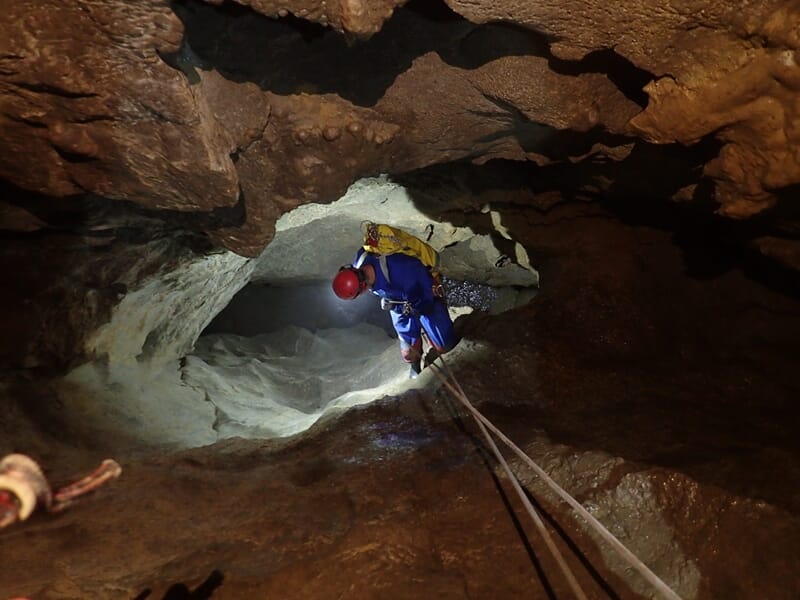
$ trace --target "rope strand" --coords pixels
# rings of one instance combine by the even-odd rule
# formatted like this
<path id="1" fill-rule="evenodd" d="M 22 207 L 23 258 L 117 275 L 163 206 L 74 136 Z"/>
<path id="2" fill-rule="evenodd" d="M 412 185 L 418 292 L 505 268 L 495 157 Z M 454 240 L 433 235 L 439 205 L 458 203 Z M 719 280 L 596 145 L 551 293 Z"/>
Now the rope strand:
<path id="1" fill-rule="evenodd" d="M 519 497 L 535 524 L 550 551 L 568 582 L 576 598 L 580 600 L 588 600 L 563 556 L 555 544 L 539 514 L 533 506 L 486 428 L 481 421 L 476 421 L 487 442 L 498 461 L 502 466 Z M 456 394 L 456 389 L 436 370 L 435 372 L 452 393 Z"/>
<path id="2" fill-rule="evenodd" d="M 629 550 L 591 514 L 569 494 L 562 488 L 541 468 L 472 405 L 455 376 L 445 364 L 441 356 L 442 367 L 432 363 L 436 373 L 452 393 L 473 416 L 481 426 L 482 430 L 489 429 L 527 464 L 531 467 L 542 480 L 589 523 L 601 537 L 617 550 L 624 559 L 635 569 L 655 588 L 670 600 L 682 600 L 680 596 L 669 587 L 638 558 Z M 458 389 L 454 387 L 443 375 L 445 372 L 453 381 Z M 514 476 L 509 477 L 519 486 Z"/>

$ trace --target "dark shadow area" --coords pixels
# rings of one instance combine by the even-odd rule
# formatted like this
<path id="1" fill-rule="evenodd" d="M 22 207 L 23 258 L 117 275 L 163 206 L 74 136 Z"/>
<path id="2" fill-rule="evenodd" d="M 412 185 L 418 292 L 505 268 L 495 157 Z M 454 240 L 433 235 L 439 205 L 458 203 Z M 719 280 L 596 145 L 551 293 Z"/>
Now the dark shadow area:
<path id="1" fill-rule="evenodd" d="M 180 0 L 173 3 L 173 9 L 185 24 L 186 32 L 182 50 L 174 55 L 163 57 L 167 63 L 186 72 L 193 67 L 217 70 L 226 77 L 237 82 L 253 82 L 263 89 L 282 95 L 305 93 L 319 94 L 334 93 L 360 106 L 373 106 L 398 75 L 409 68 L 414 59 L 432 51 L 448 54 L 446 49 L 475 26 L 450 11 L 442 2 L 413 1 L 398 9 L 382 29 L 368 40 L 352 41 L 326 27 L 291 16 L 279 19 L 271 19 L 239 5 L 228 2 L 214 6 L 192 0 Z"/>
<path id="2" fill-rule="evenodd" d="M 244 287 L 214 319 L 204 330 L 202 334 L 232 334 L 248 337 L 280 330 L 290 325 L 295 325 L 313 332 L 322 329 L 351 327 L 359 323 L 364 322 L 380 327 L 391 337 L 396 337 L 389 315 L 380 309 L 378 299 L 371 294 L 365 294 L 352 301 L 344 302 L 334 296 L 329 283 L 301 285 L 290 287 L 273 286 L 266 284 L 253 283 Z"/>
<path id="3" fill-rule="evenodd" d="M 597 73 L 606 75 L 628 99 L 645 108 L 648 102 L 648 96 L 644 89 L 645 85 L 654 79 L 653 74 L 638 67 L 612 49 L 605 49 L 592 52 L 577 61 L 566 61 L 555 57 L 551 55 L 548 61 L 551 69 L 555 72 L 564 75 L 576 76 L 585 73 Z"/>
<path id="4" fill-rule="evenodd" d="M 431 210 L 455 192 L 473 198 L 473 207 L 480 207 L 486 198 L 499 206 L 520 206 L 546 212 L 560 203 L 578 200 L 593 200 L 628 198 L 638 203 L 646 213 L 651 203 L 640 198 L 668 199 L 684 187 L 700 182 L 699 188 L 703 186 L 702 166 L 718 154 L 719 144 L 709 139 L 690 147 L 678 145 L 657 145 L 614 134 L 596 128 L 584 133 L 551 129 L 547 139 L 547 152 L 555 161 L 545 166 L 498 159 L 488 161 L 482 165 L 475 165 L 466 160 L 432 166 L 402 174 L 393 175 L 393 180 L 403 184 L 426 210 Z M 716 207 L 712 200 L 705 200 L 702 207 L 711 213 Z M 558 195 L 559 200 L 542 201 L 537 195 Z M 588 154 L 597 143 L 609 149 Z M 620 158 L 615 158 L 608 153 L 621 152 Z"/>
<path id="5" fill-rule="evenodd" d="M 183 71 L 192 82 L 196 81 L 195 68 L 216 69 L 232 81 L 256 83 L 261 89 L 284 95 L 303 93 L 336 94 L 360 106 L 374 106 L 397 76 L 409 69 L 414 59 L 434 51 L 448 64 L 463 69 L 474 69 L 504 56 L 538 56 L 546 59 L 554 71 L 568 76 L 586 72 L 606 74 L 624 94 L 641 106 L 646 106 L 647 97 L 641 88 L 653 77 L 610 49 L 594 52 L 579 61 L 572 62 L 555 59 L 549 49 L 549 40 L 538 32 L 507 23 L 472 24 L 438 0 L 413 0 L 398 8 L 377 34 L 366 40 L 353 40 L 321 25 L 291 16 L 275 19 L 269 18 L 238 4 L 227 2 L 214 6 L 194 0 L 176 0 L 171 6 L 184 23 L 186 32 L 183 47 L 178 53 L 161 56 L 170 65 Z"/>
<path id="6" fill-rule="evenodd" d="M 545 35 L 517 25 L 508 23 L 490 23 L 475 28 L 462 38 L 458 46 L 447 48 L 439 53 L 447 63 L 465 69 L 474 69 L 505 56 L 523 56 L 528 55 L 546 58 L 550 69 L 561 75 L 576 76 L 585 73 L 596 73 L 606 75 L 628 99 L 643 107 L 647 105 L 648 97 L 643 87 L 655 77 L 649 72 L 641 69 L 612 49 L 597 50 L 576 61 L 567 61 L 553 56 L 550 50 L 550 41 Z"/>
<path id="7" fill-rule="evenodd" d="M 633 139 L 606 131 L 603 127 L 597 126 L 587 131 L 562 130 L 534 122 L 513 105 L 498 97 L 485 95 L 486 99 L 495 104 L 498 110 L 489 112 L 481 111 L 470 111 L 480 117 L 506 123 L 506 127 L 490 135 L 479 138 L 478 142 L 484 144 L 508 137 L 514 137 L 525 152 L 531 152 L 547 156 L 551 161 L 567 161 L 574 157 L 580 157 L 589 153 L 596 144 L 612 147 L 633 143 Z"/>
<path id="8" fill-rule="evenodd" d="M 118 240 L 134 243 L 145 242 L 161 238 L 182 238 L 199 253 L 213 251 L 213 246 L 203 232 L 223 227 L 234 227 L 243 224 L 245 216 L 243 197 L 235 206 L 218 208 L 208 212 L 191 212 L 161 209 L 148 210 L 131 201 L 117 200 L 89 194 L 55 197 L 25 190 L 5 180 L 0 180 L 0 198 L 9 205 L 23 209 L 40 222 L 28 231 L 12 230 L 0 230 L 0 238 L 19 239 L 44 238 L 55 235 L 73 235 L 76 243 L 95 247 Z"/>
<path id="9" fill-rule="evenodd" d="M 795 184 L 773 191 L 777 199 L 776 205 L 772 208 L 767 210 L 762 214 L 771 216 L 774 218 L 790 218 L 800 220 L 800 206 L 796 200 L 800 195 L 800 184 Z M 800 226 L 795 225 L 794 229 L 800 237 Z"/>
<path id="10" fill-rule="evenodd" d="M 493 452 L 487 446 L 483 437 L 476 433 L 473 421 L 457 404 L 453 398 L 447 395 L 444 401 L 444 405 L 457 429 L 469 440 L 491 476 L 499 496 L 534 566 L 548 598 L 557 598 L 529 539 L 525 528 L 519 519 L 509 497 L 495 471 L 498 464 Z M 620 600 L 620 596 L 614 590 L 609 583 L 594 566 L 572 537 L 567 532 L 532 494 L 522 485 L 526 497 L 544 522 L 550 526 L 551 532 L 565 544 L 574 558 L 579 561 L 586 573 L 603 592 L 604 596 L 612 600 Z M 439 394 L 448 394 L 443 389 Z M 559 571 L 558 576 L 564 577 Z M 544 548 L 542 541 L 540 548 Z M 585 582 L 580 584 L 585 587 Z M 467 426 L 468 421 L 471 425 Z"/>
<path id="11" fill-rule="evenodd" d="M 480 166 L 461 161 L 394 176 L 394 180 L 407 187 L 419 209 L 434 212 L 439 205 L 439 215 L 455 224 L 476 227 L 476 232 L 492 234 L 491 223 L 480 211 L 488 201 L 498 209 L 530 209 L 544 215 L 567 203 L 595 205 L 626 225 L 649 227 L 673 233 L 673 243 L 683 251 L 686 274 L 695 280 L 711 280 L 737 268 L 758 284 L 793 298 L 800 298 L 800 273 L 759 252 L 752 243 L 758 238 L 772 236 L 792 241 L 800 239 L 800 219 L 789 189 L 782 193 L 775 207 L 749 219 L 735 220 L 715 214 L 717 204 L 713 196 L 713 183 L 703 177 L 702 167 L 719 152 L 719 141 L 707 139 L 691 147 L 677 145 L 656 145 L 636 140 L 626 158 L 616 161 L 599 154 L 574 163 L 563 161 L 542 167 L 513 161 L 493 160 Z M 563 141 L 570 154 L 588 149 L 595 140 L 621 144 L 625 138 L 610 139 L 599 132 L 596 140 L 563 131 Z M 441 211 L 441 205 L 456 193 L 470 194 L 472 205 Z M 671 200 L 672 195 L 695 186 L 692 198 L 682 202 Z"/>
<path id="12" fill-rule="evenodd" d="M 790 212 L 781 213 L 780 209 L 767 211 L 750 219 L 736 220 L 715 214 L 712 185 L 706 180 L 698 185 L 692 201 L 683 203 L 657 198 L 644 200 L 629 194 L 614 194 L 613 187 L 611 197 L 602 204 L 624 223 L 635 226 L 640 225 L 673 232 L 673 242 L 683 251 L 686 274 L 693 279 L 706 280 L 717 278 L 730 271 L 738 269 L 750 279 L 772 290 L 795 299 L 800 298 L 800 273 L 759 252 L 754 245 L 754 240 L 766 236 L 784 237 L 789 240 L 797 240 L 794 235 L 786 236 L 787 222 L 794 223 Z"/>
<path id="13" fill-rule="evenodd" d="M 210 574 L 207 579 L 193 590 L 190 590 L 186 584 L 182 583 L 173 584 L 164 595 L 161 600 L 208 600 L 212 598 L 215 591 L 223 584 L 224 576 L 222 572 L 215 569 Z M 152 600 L 151 595 L 152 591 L 148 589 L 136 596 L 135 600 Z"/>
<path id="14" fill-rule="evenodd" d="M 498 59 L 508 56 L 530 56 L 549 57 L 549 41 L 542 35 L 518 25 L 505 23 L 490 23 L 479 26 L 475 26 L 460 39 L 458 44 L 444 49 L 440 54 L 447 63 L 460 68 L 471 70 Z"/>
<path id="15" fill-rule="evenodd" d="M 53 144 L 53 148 L 59 156 L 67 162 L 75 164 L 88 163 L 98 160 L 97 156 L 70 151 Z"/>
<path id="16" fill-rule="evenodd" d="M 541 562 L 529 539 L 525 529 L 518 517 L 511 502 L 494 470 L 496 459 L 493 454 L 486 446 L 483 439 L 479 437 L 465 425 L 463 414 L 457 407 L 453 399 L 447 396 L 444 401 L 446 409 L 457 429 L 469 439 L 475 451 L 479 456 L 491 478 L 497 492 L 532 565 L 542 586 L 548 600 L 558 600 Z"/>

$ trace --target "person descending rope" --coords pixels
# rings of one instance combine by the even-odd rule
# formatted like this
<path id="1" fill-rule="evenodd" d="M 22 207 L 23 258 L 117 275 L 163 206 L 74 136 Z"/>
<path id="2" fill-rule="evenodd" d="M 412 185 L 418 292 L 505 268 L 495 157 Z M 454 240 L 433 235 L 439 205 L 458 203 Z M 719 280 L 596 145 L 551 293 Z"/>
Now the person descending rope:
<path id="1" fill-rule="evenodd" d="M 353 263 L 341 267 L 332 282 L 333 291 L 340 299 L 353 300 L 368 289 L 381 298 L 381 308 L 390 312 L 393 325 L 399 339 L 401 355 L 404 361 L 411 364 L 410 378 L 415 378 L 422 370 L 422 329 L 426 333 L 430 343 L 440 355 L 450 351 L 458 341 L 447 307 L 443 289 L 438 274 L 431 263 L 438 263 L 438 254 L 430 246 L 401 230 L 389 226 L 367 223 L 364 246 L 357 251 Z"/>

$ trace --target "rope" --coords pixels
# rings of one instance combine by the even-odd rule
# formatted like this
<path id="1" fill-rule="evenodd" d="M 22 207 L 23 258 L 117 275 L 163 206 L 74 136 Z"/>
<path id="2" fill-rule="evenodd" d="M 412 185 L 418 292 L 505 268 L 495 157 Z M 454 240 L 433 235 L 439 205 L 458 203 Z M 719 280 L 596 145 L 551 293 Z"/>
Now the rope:
<path id="1" fill-rule="evenodd" d="M 587 600 L 587 598 L 561 553 L 555 544 L 539 514 L 533 506 L 499 450 L 491 436 L 482 422 L 477 422 L 487 442 L 506 473 L 507 477 L 514 487 L 520 499 L 530 515 L 551 553 L 555 559 L 573 591 L 575 597 L 581 600 Z"/>
<path id="2" fill-rule="evenodd" d="M 647 580 L 650 584 L 667 598 L 671 600 L 682 600 L 680 596 L 669 587 L 638 558 L 629 550 L 591 514 L 567 492 L 562 488 L 542 469 L 472 405 L 454 375 L 444 363 L 444 359 L 440 357 L 442 363 L 441 367 L 435 364 L 430 365 L 436 367 L 435 372 L 454 396 L 463 404 L 476 420 L 487 437 L 486 427 L 490 430 L 536 472 L 541 479 L 591 525 L 600 536 L 619 552 L 622 557 Z M 502 464 L 520 494 L 521 488 L 515 477 L 511 473 L 505 461 L 500 457 Z M 443 375 L 445 370 L 457 387 L 457 390 Z M 496 446 L 489 436 L 492 446 L 496 451 Z M 538 520 L 538 514 L 533 520 Z M 545 536 L 546 542 L 550 536 Z"/>

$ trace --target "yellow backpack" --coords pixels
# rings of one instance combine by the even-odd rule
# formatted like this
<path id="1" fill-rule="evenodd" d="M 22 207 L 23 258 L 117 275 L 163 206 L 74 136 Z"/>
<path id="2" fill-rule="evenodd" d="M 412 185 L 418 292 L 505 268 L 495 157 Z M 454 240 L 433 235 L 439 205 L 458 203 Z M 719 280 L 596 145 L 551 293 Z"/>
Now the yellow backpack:
<path id="1" fill-rule="evenodd" d="M 434 296 L 444 296 L 441 275 L 438 270 L 440 263 L 440 257 L 438 252 L 428 244 L 415 236 L 400 229 L 386 224 L 378 224 L 366 221 L 362 223 L 363 235 L 363 249 L 367 252 L 377 255 L 381 257 L 398 252 L 415 257 L 429 268 L 434 279 Z M 387 280 L 389 280 L 387 267 L 384 258 L 381 263 L 381 267 Z"/>
<path id="2" fill-rule="evenodd" d="M 385 224 L 378 224 L 370 222 L 365 222 L 361 224 L 364 231 L 363 249 L 367 252 L 379 255 L 386 255 L 399 252 L 415 257 L 432 270 L 436 270 L 440 262 L 439 253 L 426 243 L 415 236 L 395 227 Z"/>

